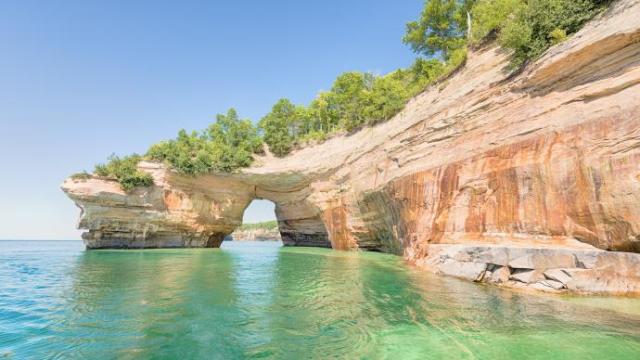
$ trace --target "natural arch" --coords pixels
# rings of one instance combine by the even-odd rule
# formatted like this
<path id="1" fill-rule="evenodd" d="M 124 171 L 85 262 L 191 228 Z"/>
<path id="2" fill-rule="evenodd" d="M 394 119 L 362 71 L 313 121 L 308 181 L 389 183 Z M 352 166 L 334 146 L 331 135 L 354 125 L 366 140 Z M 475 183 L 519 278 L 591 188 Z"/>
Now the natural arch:
<path id="1" fill-rule="evenodd" d="M 154 175 L 154 185 L 125 192 L 114 179 L 95 178 L 76 180 L 71 178 L 63 188 L 82 210 L 79 227 L 89 230 L 82 235 L 88 248 L 149 248 L 172 247 L 219 247 L 225 237 L 242 224 L 243 215 L 252 201 L 262 199 L 275 203 L 275 213 L 284 246 L 303 246 L 332 247 L 322 218 L 323 210 L 310 199 L 311 191 L 305 179 L 295 175 L 286 177 L 229 175 L 215 174 L 196 177 L 183 176 L 171 171 L 161 164 L 150 162 L 140 162 L 140 169 Z"/>
<path id="2" fill-rule="evenodd" d="M 275 221 L 276 219 L 282 240 L 284 246 L 295 246 L 332 247 L 331 243 L 329 240 L 325 226 L 319 215 L 319 211 L 305 202 L 294 199 L 288 199 L 283 195 L 272 196 L 266 197 L 256 197 L 257 200 L 268 200 L 274 204 Z"/>

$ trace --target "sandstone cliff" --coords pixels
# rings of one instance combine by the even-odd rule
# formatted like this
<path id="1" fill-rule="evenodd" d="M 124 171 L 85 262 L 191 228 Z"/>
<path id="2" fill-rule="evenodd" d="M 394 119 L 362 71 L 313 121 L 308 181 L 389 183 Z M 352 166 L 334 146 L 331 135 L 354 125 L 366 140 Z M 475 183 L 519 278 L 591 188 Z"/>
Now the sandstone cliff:
<path id="1" fill-rule="evenodd" d="M 543 57 L 516 75 L 507 71 L 507 54 L 492 46 L 471 53 L 464 69 L 413 99 L 400 114 L 388 122 L 297 151 L 285 158 L 261 157 L 254 166 L 232 175 L 214 174 L 192 178 L 181 176 L 156 163 L 141 163 L 139 168 L 152 174 L 156 185 L 125 194 L 114 181 L 106 179 L 66 180 L 62 188 L 82 210 L 79 227 L 90 230 L 83 236 L 89 248 L 118 247 L 216 246 L 241 223 L 243 211 L 255 197 L 274 201 L 283 242 L 287 245 L 322 246 L 337 249 L 363 249 L 397 253 L 425 269 L 475 280 L 552 290 L 568 288 L 577 291 L 640 293 L 640 255 L 601 250 L 640 251 L 640 16 L 640 0 L 621 0 L 567 41 L 549 50 Z"/>

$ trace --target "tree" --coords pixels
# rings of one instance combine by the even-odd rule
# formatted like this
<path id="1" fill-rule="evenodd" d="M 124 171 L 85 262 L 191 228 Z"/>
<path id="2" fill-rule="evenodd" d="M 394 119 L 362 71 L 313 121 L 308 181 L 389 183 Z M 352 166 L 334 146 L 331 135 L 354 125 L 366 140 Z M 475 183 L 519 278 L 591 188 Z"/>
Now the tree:
<path id="1" fill-rule="evenodd" d="M 466 40 L 469 15 L 468 14 L 475 0 L 427 0 L 419 20 L 410 22 L 407 25 L 406 33 L 403 39 L 404 43 L 410 45 L 413 51 L 430 57 L 435 56 L 440 56 L 447 61 L 452 52 L 465 46 Z"/>
<path id="2" fill-rule="evenodd" d="M 293 146 L 294 141 L 294 137 L 291 131 L 290 125 L 296 121 L 296 106 L 287 99 L 282 98 L 273 106 L 271 112 L 261 119 L 259 123 L 259 129 L 264 133 L 264 140 L 267 144 L 271 152 L 277 156 L 283 156 L 290 152 Z"/>
<path id="3" fill-rule="evenodd" d="M 364 122 L 363 110 L 366 105 L 365 102 L 367 98 L 367 78 L 363 73 L 357 72 L 347 72 L 337 77 L 331 89 L 332 96 L 329 105 L 332 106 L 341 122 L 341 126 L 348 131 L 351 131 L 363 124 Z"/>
<path id="4" fill-rule="evenodd" d="M 372 125 L 382 121 L 388 120 L 402 109 L 410 96 L 406 85 L 403 78 L 400 74 L 394 72 L 384 76 L 375 78 L 371 91 L 369 92 L 364 111 L 367 125 Z"/>
<path id="5" fill-rule="evenodd" d="M 320 92 L 317 96 L 311 103 L 309 107 L 309 115 L 314 129 L 323 133 L 330 133 L 339 125 L 339 117 L 333 104 L 335 103 L 333 92 Z"/>
<path id="6" fill-rule="evenodd" d="M 190 134 L 184 130 L 180 131 L 176 139 L 161 142 L 152 146 L 147 152 L 147 156 L 155 160 L 166 161 L 179 173 L 190 175 L 204 174 L 212 171 L 231 172 L 239 168 L 249 166 L 253 160 L 253 153 L 260 152 L 262 143 L 253 124 L 248 119 L 240 120 L 235 109 L 231 109 L 225 114 L 218 114 L 215 121 L 207 130 L 200 133 L 194 132 Z"/>
<path id="7" fill-rule="evenodd" d="M 473 25 L 471 33 L 471 41 L 477 43 L 493 31 L 499 29 L 521 8 L 527 4 L 524 0 L 478 0 L 472 9 L 473 19 Z"/>

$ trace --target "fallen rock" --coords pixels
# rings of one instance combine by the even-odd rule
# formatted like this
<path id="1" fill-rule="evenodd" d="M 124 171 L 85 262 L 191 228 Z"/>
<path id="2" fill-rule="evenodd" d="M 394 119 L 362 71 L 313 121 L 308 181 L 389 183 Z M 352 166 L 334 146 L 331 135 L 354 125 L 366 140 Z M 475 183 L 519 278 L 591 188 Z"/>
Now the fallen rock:
<path id="1" fill-rule="evenodd" d="M 483 276 L 486 269 L 486 264 L 467 262 L 461 262 L 451 259 L 447 259 L 445 262 L 438 266 L 439 271 L 443 274 L 465 279 L 473 281 L 481 281 Z"/>
<path id="2" fill-rule="evenodd" d="M 509 280 L 510 272 L 509 268 L 505 266 L 500 266 L 492 271 L 491 275 L 489 278 L 489 282 L 496 283 L 503 283 Z"/>
<path id="3" fill-rule="evenodd" d="M 513 272 L 509 277 L 509 279 L 517 281 L 528 284 L 533 283 L 544 278 L 542 274 L 541 270 L 535 270 L 537 269 L 529 270 L 522 270 L 518 269 Z"/>
<path id="4" fill-rule="evenodd" d="M 563 284 L 567 284 L 572 279 L 570 275 L 565 271 L 562 269 L 549 269 L 544 272 L 544 276 L 548 279 L 553 280 L 559 282 Z"/>
<path id="5" fill-rule="evenodd" d="M 556 267 L 566 267 L 570 268 L 575 267 L 575 258 L 572 253 L 563 251 L 553 252 L 549 252 L 547 251 L 534 249 L 531 253 L 516 259 L 509 262 L 508 266 L 515 269 L 546 269 Z"/>

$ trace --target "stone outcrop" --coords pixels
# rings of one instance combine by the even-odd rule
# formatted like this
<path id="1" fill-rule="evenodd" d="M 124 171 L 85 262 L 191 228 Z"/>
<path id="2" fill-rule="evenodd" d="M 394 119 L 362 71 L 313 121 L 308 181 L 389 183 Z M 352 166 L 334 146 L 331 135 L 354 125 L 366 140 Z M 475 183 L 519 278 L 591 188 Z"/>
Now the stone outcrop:
<path id="1" fill-rule="evenodd" d="M 119 247 L 216 246 L 240 224 L 245 207 L 255 198 L 273 200 L 283 242 L 287 245 L 320 246 L 346 250 L 362 249 L 395 253 L 428 270 L 479 281 L 562 291 L 638 293 L 638 255 L 627 252 L 640 252 L 640 16 L 640 0 L 621 0 L 567 41 L 549 50 L 543 57 L 516 74 L 508 70 L 508 55 L 493 45 L 470 53 L 466 65 L 452 76 L 411 100 L 404 110 L 388 122 L 296 151 L 285 158 L 260 157 L 253 166 L 233 175 L 213 174 L 194 178 L 181 176 L 160 164 L 140 163 L 140 169 L 153 175 L 155 185 L 125 194 L 112 179 L 66 179 L 62 189 L 83 209 L 79 226 L 88 230 L 84 237 L 88 248 Z"/>
<path id="2" fill-rule="evenodd" d="M 640 255 L 633 253 L 612 252 L 596 249 L 533 248 L 497 245 L 462 245 L 434 244 L 427 247 L 429 256 L 416 260 L 416 264 L 437 273 L 454 276 L 477 282 L 490 283 L 519 288 L 530 288 L 552 292 L 567 290 L 585 293 L 598 293 L 635 294 L 640 293 Z"/>

